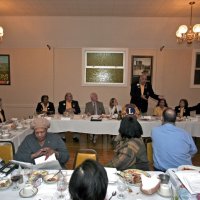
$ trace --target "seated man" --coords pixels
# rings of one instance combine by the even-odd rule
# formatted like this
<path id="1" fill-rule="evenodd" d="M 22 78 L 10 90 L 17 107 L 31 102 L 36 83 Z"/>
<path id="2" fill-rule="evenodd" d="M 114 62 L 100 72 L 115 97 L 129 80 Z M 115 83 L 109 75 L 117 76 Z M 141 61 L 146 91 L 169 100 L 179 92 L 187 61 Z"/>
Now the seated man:
<path id="1" fill-rule="evenodd" d="M 191 165 L 192 163 L 192 157 L 197 151 L 197 149 L 192 138 L 191 134 L 182 129 L 175 126 L 176 117 L 176 113 L 173 109 L 169 108 L 167 108 L 163 113 L 163 123 L 160 127 L 155 127 L 152 131 L 152 138 L 153 154 L 154 166 L 155 170 L 164 171 L 165 171 L 170 168 L 176 168 L 181 165 Z"/>
<path id="2" fill-rule="evenodd" d="M 87 103 L 86 102 L 85 110 L 85 114 L 90 115 L 100 115 L 105 114 L 105 111 L 103 103 L 98 101 L 98 97 L 96 93 L 94 93 L 94 92 L 90 94 L 90 97 L 91 101 Z M 90 135 L 90 140 L 94 141 L 92 142 L 95 143 L 96 143 L 97 136 L 95 135 Z"/>
<path id="3" fill-rule="evenodd" d="M 200 115 L 200 103 L 197 104 L 197 105 L 190 107 L 189 108 L 190 111 L 196 111 L 196 114 L 199 115 Z"/>
<path id="4" fill-rule="evenodd" d="M 101 165 L 97 162 L 93 160 L 86 160 L 79 166 L 75 169 L 71 177 L 69 184 L 69 190 L 70 196 L 72 200 L 104 200 L 106 196 L 108 183 L 108 179 L 106 171 L 102 165 Z"/>
<path id="5" fill-rule="evenodd" d="M 55 114 L 55 110 L 54 105 L 53 103 L 49 101 L 49 97 L 46 95 L 42 95 L 41 100 L 42 101 L 38 103 L 37 106 L 36 110 L 37 114 L 46 114 L 48 115 Z"/>
<path id="6" fill-rule="evenodd" d="M 26 162 L 34 163 L 34 159 L 41 156 L 45 155 L 46 157 L 47 158 L 54 153 L 61 166 L 64 167 L 65 163 L 67 162 L 69 158 L 69 154 L 64 142 L 62 140 L 57 134 L 49 133 L 48 134 L 47 130 L 50 126 L 50 124 L 48 120 L 44 118 L 38 118 L 34 119 L 31 125 L 31 128 L 34 129 L 34 132 L 26 137 L 22 143 L 19 147 L 17 152 L 14 157 L 15 160 Z"/>

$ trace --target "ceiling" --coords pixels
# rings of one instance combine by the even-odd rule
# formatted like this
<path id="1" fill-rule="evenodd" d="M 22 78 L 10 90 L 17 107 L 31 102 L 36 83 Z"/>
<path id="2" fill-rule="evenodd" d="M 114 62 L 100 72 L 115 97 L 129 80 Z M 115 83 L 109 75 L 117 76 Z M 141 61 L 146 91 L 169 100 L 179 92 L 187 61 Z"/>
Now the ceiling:
<path id="1" fill-rule="evenodd" d="M 188 17 L 190 14 L 189 0 L 0 0 L 0 16 L 99 16 L 134 17 Z M 200 0 L 196 0 L 193 11 L 193 16 L 200 17 Z"/>

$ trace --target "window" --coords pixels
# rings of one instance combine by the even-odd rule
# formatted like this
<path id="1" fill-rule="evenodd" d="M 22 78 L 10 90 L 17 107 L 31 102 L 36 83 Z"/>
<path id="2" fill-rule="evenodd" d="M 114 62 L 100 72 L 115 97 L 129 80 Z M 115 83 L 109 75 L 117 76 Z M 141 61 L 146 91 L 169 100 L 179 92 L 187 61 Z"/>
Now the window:
<path id="1" fill-rule="evenodd" d="M 83 49 L 82 53 L 83 59 L 83 69 L 82 84 L 85 85 L 90 86 L 88 85 L 95 86 L 126 86 L 127 84 L 127 49 L 104 49 L 100 48 L 96 49 L 90 49 L 86 48 L 88 49 Z"/>
<path id="2" fill-rule="evenodd" d="M 195 50 L 193 51 L 192 60 L 191 76 L 191 87 L 194 88 L 200 88 L 200 50 Z"/>

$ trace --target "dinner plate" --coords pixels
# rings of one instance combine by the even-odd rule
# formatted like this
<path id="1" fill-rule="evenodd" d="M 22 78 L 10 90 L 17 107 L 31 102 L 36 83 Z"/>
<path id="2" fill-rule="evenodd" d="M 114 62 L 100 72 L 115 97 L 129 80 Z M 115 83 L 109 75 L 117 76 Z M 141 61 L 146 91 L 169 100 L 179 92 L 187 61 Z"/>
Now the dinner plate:
<path id="1" fill-rule="evenodd" d="M 12 185 L 12 181 L 10 179 L 6 178 L 5 179 L 1 179 L 0 182 L 0 190 L 4 190 L 8 188 Z"/>
<path id="2" fill-rule="evenodd" d="M 45 183 L 49 184 L 53 184 L 57 182 L 58 180 L 58 175 L 53 174 L 49 174 L 45 176 L 44 177 L 43 179 Z"/>
<path id="3" fill-rule="evenodd" d="M 182 165 L 177 168 L 179 172 L 180 171 L 191 170 L 195 170 L 199 171 L 200 169 L 200 167 L 195 166 L 191 165 Z"/>
<path id="4" fill-rule="evenodd" d="M 146 175 L 144 176 L 150 177 L 150 174 L 144 171 L 136 169 L 127 169 L 120 173 L 126 180 L 129 184 L 136 186 L 138 186 L 138 188 L 141 184 L 141 174 Z"/>
<path id="5" fill-rule="evenodd" d="M 33 187 L 33 189 L 32 193 L 28 194 L 24 194 L 23 191 L 23 189 L 21 189 L 19 193 L 20 197 L 25 198 L 29 198 L 35 196 L 37 194 L 38 190 L 36 187 Z"/>
<path id="6" fill-rule="evenodd" d="M 44 170 L 40 170 L 36 171 L 33 171 L 32 175 L 39 176 L 39 175 L 44 176 L 46 176 L 48 173 L 48 171 Z"/>

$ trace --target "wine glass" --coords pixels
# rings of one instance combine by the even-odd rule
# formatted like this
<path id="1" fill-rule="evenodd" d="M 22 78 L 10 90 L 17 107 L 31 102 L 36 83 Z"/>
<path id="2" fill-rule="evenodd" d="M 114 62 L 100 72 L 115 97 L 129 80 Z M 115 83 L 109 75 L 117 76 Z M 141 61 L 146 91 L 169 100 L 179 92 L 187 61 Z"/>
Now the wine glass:
<path id="1" fill-rule="evenodd" d="M 12 190 L 15 190 L 13 191 L 18 190 L 20 189 L 18 185 L 18 181 L 20 180 L 21 176 L 19 172 L 19 170 L 14 170 L 11 174 L 11 180 L 14 184 Z"/>
<path id="2" fill-rule="evenodd" d="M 126 197 L 124 193 L 125 192 L 127 188 L 127 184 L 125 182 L 122 178 L 119 178 L 117 182 L 117 188 L 119 192 L 117 196 L 117 198 L 121 199 L 125 199 Z"/>
<path id="3" fill-rule="evenodd" d="M 61 193 L 58 195 L 58 199 L 62 199 L 66 196 L 63 194 L 63 190 L 64 192 L 67 188 L 67 182 L 66 177 L 62 176 L 61 176 L 58 181 L 57 184 L 57 190 Z"/>

